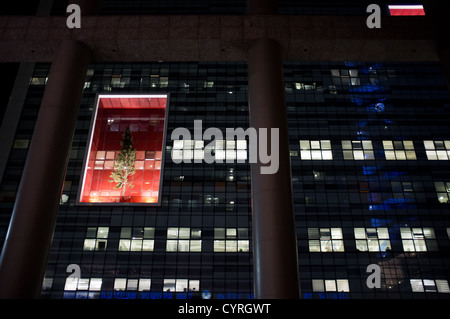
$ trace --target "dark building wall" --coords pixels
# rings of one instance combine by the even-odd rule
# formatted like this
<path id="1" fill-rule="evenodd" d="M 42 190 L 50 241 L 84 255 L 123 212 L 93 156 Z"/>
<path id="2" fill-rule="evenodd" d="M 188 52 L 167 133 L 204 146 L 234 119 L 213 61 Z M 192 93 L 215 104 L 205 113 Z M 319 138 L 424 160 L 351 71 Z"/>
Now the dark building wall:
<path id="1" fill-rule="evenodd" d="M 438 64 L 347 63 L 330 63 L 312 64 L 291 62 L 284 65 L 301 283 L 303 298 L 325 297 L 316 285 L 332 281 L 345 291 L 329 291 L 328 297 L 352 298 L 385 296 L 397 298 L 419 296 L 412 288 L 411 280 L 448 281 L 449 220 L 446 214 L 446 203 L 439 198 L 435 182 L 446 182 L 449 177 L 445 161 L 428 160 L 423 140 L 450 140 L 446 123 L 449 98 Z M 246 63 L 193 63 L 91 64 L 88 74 L 63 193 L 69 197 L 61 206 L 44 284 L 43 296 L 49 298 L 74 297 L 74 291 L 64 291 L 68 274 L 65 269 L 71 264 L 80 265 L 83 279 L 102 279 L 101 291 L 80 287 L 79 294 L 112 297 L 116 278 L 129 280 L 129 292 L 140 292 L 132 289 L 134 279 L 151 279 L 151 293 L 162 292 L 172 279 L 199 281 L 199 289 L 211 291 L 214 297 L 252 297 L 251 214 L 249 164 L 174 164 L 168 154 L 165 164 L 162 207 L 82 207 L 75 205 L 96 93 L 147 93 L 170 92 L 168 137 L 176 127 L 185 127 L 193 132 L 193 120 L 203 119 L 203 128 L 248 127 Z M 17 139 L 30 140 L 50 64 L 38 64 L 34 73 L 17 133 Z M 2 197 L 2 239 L 5 236 L 13 201 L 26 155 L 26 148 L 13 148 L 1 189 Z M 201 230 L 202 252 L 167 252 L 168 229 L 173 227 Z M 154 229 L 154 251 L 130 252 L 119 250 L 123 227 Z M 214 252 L 216 228 L 235 229 L 244 241 L 249 240 L 250 251 Z M 357 242 L 354 228 L 388 228 L 391 250 L 384 251 L 386 241 L 381 241 L 380 251 L 364 251 L 364 240 Z M 435 238 L 426 244 L 427 251 L 405 251 L 400 229 L 409 228 L 434 229 Z M 386 160 L 384 140 L 400 141 L 409 140 L 414 142 L 416 159 L 404 160 Z M 333 160 L 304 160 L 299 141 L 330 141 Z M 355 141 L 372 140 L 374 159 L 350 160 L 344 158 L 342 140 Z M 371 264 L 379 264 L 384 270 L 381 290 L 372 290 L 366 287 L 366 267 Z M 97 233 L 103 227 L 108 227 L 105 250 L 87 250 L 85 240 L 104 240 Z M 330 247 L 321 236 L 339 228 L 343 236 L 333 238 L 336 251 L 326 251 Z M 428 287 L 427 297 L 447 297 L 447 293 L 435 293 L 436 288 Z M 323 251 L 315 251 L 314 239 L 323 244 Z M 172 144 L 170 138 L 165 146 L 168 152 Z M 197 291 L 192 297 L 201 297 Z"/>

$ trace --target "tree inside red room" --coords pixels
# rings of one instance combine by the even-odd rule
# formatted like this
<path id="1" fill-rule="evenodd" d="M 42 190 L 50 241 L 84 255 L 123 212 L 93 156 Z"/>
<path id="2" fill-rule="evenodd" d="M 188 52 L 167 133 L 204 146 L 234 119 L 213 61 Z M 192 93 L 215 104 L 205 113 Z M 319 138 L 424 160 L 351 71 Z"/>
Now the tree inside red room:
<path id="1" fill-rule="evenodd" d="M 116 158 L 114 164 L 113 171 L 110 176 L 113 179 L 108 181 L 112 183 L 115 181 L 116 185 L 113 189 L 122 189 L 122 200 L 126 201 L 125 194 L 128 187 L 133 189 L 133 182 L 131 179 L 132 175 L 134 175 L 136 171 L 135 167 L 136 155 L 136 149 L 133 148 L 133 140 L 130 131 L 129 126 L 123 134 L 121 144 L 121 149 Z"/>

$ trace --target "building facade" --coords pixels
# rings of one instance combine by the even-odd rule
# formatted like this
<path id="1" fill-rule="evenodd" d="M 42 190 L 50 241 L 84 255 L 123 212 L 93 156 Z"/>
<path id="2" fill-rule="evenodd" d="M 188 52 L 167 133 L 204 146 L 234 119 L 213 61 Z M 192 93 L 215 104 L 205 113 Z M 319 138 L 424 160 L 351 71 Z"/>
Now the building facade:
<path id="1" fill-rule="evenodd" d="M 249 64 L 246 60 L 225 61 L 221 54 L 217 60 L 151 60 L 91 59 L 87 67 L 66 168 L 63 172 L 50 172 L 49 176 L 64 174 L 62 190 L 40 294 L 41 298 L 174 299 L 204 298 L 223 299 L 255 299 L 255 271 L 255 259 L 264 258 L 255 253 L 255 199 L 249 137 L 226 137 L 226 129 L 251 128 L 258 114 L 251 110 Z M 305 299 L 414 298 L 450 298 L 450 233 L 448 206 L 450 202 L 450 130 L 448 126 L 450 96 L 444 68 L 438 59 L 392 60 L 381 54 L 378 59 L 362 61 L 349 52 L 349 59 L 313 61 L 282 58 L 282 77 L 286 122 L 292 206 L 296 239 L 300 297 Z M 115 158 L 91 148 L 98 102 L 101 96 L 140 97 L 167 96 L 165 138 L 159 153 L 146 154 L 155 147 L 138 148 L 135 179 L 145 175 L 148 163 L 161 177 L 143 177 L 143 184 L 158 183 L 158 205 L 123 203 L 80 203 L 80 195 L 90 154 L 95 157 L 93 175 L 105 172 L 109 175 Z M 24 61 L 20 63 L 9 103 L 3 117 L 2 132 L 10 137 L 0 189 L 1 243 L 7 243 L 9 225 L 21 189 L 20 185 L 47 85 L 51 80 L 52 63 L 44 61 Z M 123 1 L 103 1 L 98 15 L 120 15 L 218 15 L 226 18 L 248 14 L 246 1 L 151 1 L 135 1 L 131 7 Z M 315 17 L 328 14 L 358 16 L 365 26 L 367 4 L 324 2 L 278 1 L 278 14 Z M 127 111 L 105 124 L 108 131 L 114 131 L 113 126 L 133 117 L 131 133 L 137 138 L 139 131 L 149 132 L 147 117 Z M 213 163 L 206 163 L 205 156 L 210 139 L 195 134 L 195 121 L 202 121 L 202 131 L 213 127 L 225 134 L 215 142 Z M 46 13 L 57 17 L 65 14 L 66 2 L 53 1 Z M 99 197 L 112 196 L 114 185 L 105 179 L 95 191 Z M 178 128 L 185 128 L 193 135 L 182 141 L 171 133 Z M 272 212 L 274 219 L 290 206 L 274 202 Z M 285 273 L 271 273 L 272 281 L 285 281 Z M 163 118 L 150 116 L 150 124 Z M 124 126 L 118 125 L 117 130 L 122 137 Z M 230 36 L 241 29 L 230 27 Z M 383 17 L 389 18 L 383 2 Z M 33 188 L 46 189 L 45 183 Z M 45 1 L 36 10 L 43 10 Z"/>

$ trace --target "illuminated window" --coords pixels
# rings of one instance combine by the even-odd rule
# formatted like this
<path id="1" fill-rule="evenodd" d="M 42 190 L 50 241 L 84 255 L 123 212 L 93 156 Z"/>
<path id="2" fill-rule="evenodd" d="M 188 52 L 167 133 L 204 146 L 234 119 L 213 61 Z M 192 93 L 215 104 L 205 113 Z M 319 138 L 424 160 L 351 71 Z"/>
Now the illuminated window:
<path id="1" fill-rule="evenodd" d="M 308 228 L 309 248 L 309 252 L 344 252 L 344 244 L 342 232 L 342 228 Z"/>
<path id="2" fill-rule="evenodd" d="M 30 80 L 30 85 L 36 86 L 37 85 L 46 85 L 48 80 L 48 78 L 46 77 L 32 77 Z"/>
<path id="3" fill-rule="evenodd" d="M 240 162 L 247 160 L 247 140 L 216 140 L 215 145 L 215 159 L 219 161 L 226 161 L 227 163 L 231 163 L 237 160 Z"/>
<path id="4" fill-rule="evenodd" d="M 411 252 L 438 251 L 437 244 L 435 234 L 433 228 L 413 228 L 401 227 L 400 230 L 404 251 Z"/>
<path id="5" fill-rule="evenodd" d="M 159 205 L 162 185 L 161 171 L 164 160 L 163 146 L 165 139 L 167 120 L 167 95 L 99 95 L 96 104 L 85 160 L 81 186 L 78 197 L 79 202 L 91 205 L 95 203 L 102 204 L 126 205 L 137 204 Z M 136 152 L 133 160 L 134 170 L 126 179 L 126 183 L 121 183 L 113 180 L 112 173 L 120 168 L 123 173 L 130 169 L 130 165 L 119 165 L 119 155 L 121 151 L 121 143 L 127 130 L 130 134 L 133 144 L 133 148 Z M 119 76 L 114 78 L 113 86 L 122 86 L 124 78 Z"/>
<path id="6" fill-rule="evenodd" d="M 200 252 L 202 247 L 201 234 L 201 230 L 197 229 L 183 228 L 172 227 L 167 229 L 167 237 L 166 250 L 170 252 Z"/>
<path id="7" fill-rule="evenodd" d="M 66 280 L 64 290 L 67 291 L 88 291 L 86 290 L 93 291 L 100 291 L 101 289 L 102 283 L 102 279 L 100 278 L 85 278 L 68 277 Z"/>
<path id="8" fill-rule="evenodd" d="M 199 291 L 200 289 L 200 282 L 199 280 L 177 279 L 164 279 L 163 287 L 163 291 L 166 292 L 180 292 L 195 291 Z"/>
<path id="9" fill-rule="evenodd" d="M 328 280 L 318 279 L 313 279 L 312 282 L 313 291 L 316 292 L 348 292 L 350 291 L 349 287 L 349 283 L 347 279 Z"/>
<path id="10" fill-rule="evenodd" d="M 412 141 L 383 141 L 383 145 L 385 152 L 385 156 L 387 160 L 416 160 L 416 154 L 414 150 L 414 145 Z"/>
<path id="11" fill-rule="evenodd" d="M 372 144 L 372 142 L 367 140 L 361 141 L 354 141 L 344 140 L 342 142 L 343 156 L 345 160 L 374 160 L 374 154 Z"/>
<path id="12" fill-rule="evenodd" d="M 332 160 L 331 142 L 328 140 L 314 141 L 304 140 L 300 140 L 300 154 L 302 160 Z"/>
<path id="13" fill-rule="evenodd" d="M 107 240 L 109 231 L 109 227 L 89 227 L 87 230 L 86 237 L 83 248 L 85 250 L 91 250 L 102 251 L 106 250 L 107 244 Z"/>
<path id="14" fill-rule="evenodd" d="M 412 292 L 431 292 L 446 293 L 450 293 L 450 290 L 449 285 L 447 280 L 443 280 L 421 279 L 410 279 L 411 289 L 412 287 Z"/>
<path id="15" fill-rule="evenodd" d="M 450 190 L 450 182 L 435 182 L 435 189 L 436 187 L 438 201 L 441 203 L 447 203 L 449 202 Z"/>
<path id="16" fill-rule="evenodd" d="M 356 246 L 357 250 L 361 251 L 365 251 L 376 252 L 390 250 L 391 246 L 389 238 L 389 233 L 387 228 L 355 228 L 354 230 L 356 242 Z"/>
<path id="17" fill-rule="evenodd" d="M 389 12 L 391 16 L 426 16 L 425 11 L 423 5 L 388 5 Z"/>
<path id="18" fill-rule="evenodd" d="M 248 228 L 214 228 L 214 252 L 249 252 Z"/>
<path id="19" fill-rule="evenodd" d="M 27 149 L 29 147 L 29 143 L 30 141 L 26 139 L 17 139 L 14 141 L 13 148 L 14 149 Z"/>
<path id="20" fill-rule="evenodd" d="M 353 85 L 351 86 L 359 85 L 361 84 L 359 76 L 358 77 L 359 70 L 355 69 L 332 69 L 331 72 L 334 86 L 335 85 Z"/>
<path id="21" fill-rule="evenodd" d="M 215 156 L 215 160 L 220 161 L 225 161 L 231 163 L 236 161 L 241 162 L 247 159 L 247 140 L 215 140 L 214 146 L 208 145 L 208 152 L 212 151 Z M 194 160 L 204 160 L 205 144 L 204 140 L 174 140 L 172 152 L 172 159 L 177 162 L 191 163 Z"/>
<path id="22" fill-rule="evenodd" d="M 428 160 L 449 160 L 450 152 L 450 141 L 434 141 L 426 140 L 428 141 L 424 141 L 424 144 Z"/>
<path id="23" fill-rule="evenodd" d="M 141 228 L 143 227 L 123 227 L 121 231 L 120 239 L 119 244 L 119 251 L 153 251 L 154 247 L 154 239 L 155 228 L 151 227 Z"/>
<path id="24" fill-rule="evenodd" d="M 149 291 L 150 289 L 151 283 L 151 279 L 132 279 L 120 278 L 116 278 L 114 282 L 114 290 L 119 291 Z"/>

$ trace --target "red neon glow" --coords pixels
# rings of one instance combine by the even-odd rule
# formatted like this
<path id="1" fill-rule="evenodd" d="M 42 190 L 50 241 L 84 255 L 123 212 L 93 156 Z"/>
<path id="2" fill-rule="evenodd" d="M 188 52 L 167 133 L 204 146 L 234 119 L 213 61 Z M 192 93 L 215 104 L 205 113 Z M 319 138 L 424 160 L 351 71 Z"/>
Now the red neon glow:
<path id="1" fill-rule="evenodd" d="M 421 5 L 388 5 L 391 17 L 392 16 L 426 16 L 425 11 L 423 6 Z"/>
<path id="2" fill-rule="evenodd" d="M 97 113 L 92 132 L 88 158 L 86 164 L 80 199 L 80 203 L 116 203 L 120 202 L 139 203 L 159 203 L 163 145 L 165 130 L 167 96 L 120 96 L 108 95 L 99 97 Z M 110 181 L 115 159 L 121 148 L 122 134 L 129 126 L 133 140 L 133 145 L 136 150 L 135 173 L 131 177 L 133 188 L 128 187 L 123 198 L 121 189 L 114 189 L 116 183 Z"/>

